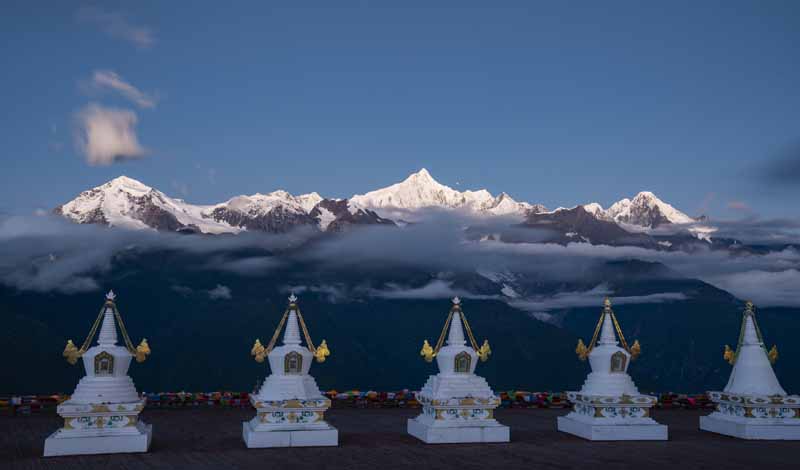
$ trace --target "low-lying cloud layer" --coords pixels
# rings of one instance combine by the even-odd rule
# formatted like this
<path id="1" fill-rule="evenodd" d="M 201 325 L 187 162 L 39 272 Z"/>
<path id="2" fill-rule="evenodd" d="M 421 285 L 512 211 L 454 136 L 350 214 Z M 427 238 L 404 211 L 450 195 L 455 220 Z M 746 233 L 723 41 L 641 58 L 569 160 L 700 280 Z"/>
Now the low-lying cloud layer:
<path id="1" fill-rule="evenodd" d="M 691 253 L 658 251 L 632 247 L 595 246 L 583 243 L 564 245 L 541 243 L 505 243 L 497 241 L 467 241 L 464 236 L 465 221 L 454 218 L 400 228 L 367 227 L 341 236 L 314 239 L 313 233 L 300 231 L 282 235 L 248 233 L 227 237 L 173 234 L 76 225 L 53 216 L 0 218 L 0 283 L 22 290 L 73 292 L 95 290 L 119 253 L 144 253 L 155 250 L 172 250 L 198 255 L 197 269 L 256 277 L 295 266 L 312 266 L 315 272 L 324 272 L 380 273 L 382 281 L 377 282 L 354 275 L 350 281 L 287 285 L 284 290 L 317 292 L 336 302 L 352 298 L 422 299 L 460 297 L 500 299 L 528 312 L 545 312 L 566 308 L 599 305 L 605 295 L 615 296 L 615 303 L 651 303 L 683 300 L 684 293 L 657 291 L 645 295 L 618 297 L 603 281 L 585 285 L 597 268 L 610 261 L 640 260 L 664 264 L 681 277 L 702 279 L 741 298 L 749 298 L 764 306 L 800 306 L 796 288 L 800 283 L 800 253 L 792 247 L 762 255 L 706 250 Z M 510 285 L 515 275 L 527 282 L 584 283 L 585 287 L 538 294 L 524 293 L 518 295 Z M 205 290 L 210 297 L 224 299 L 233 295 L 227 286 L 176 286 L 172 289 L 181 294 Z M 407 268 L 430 275 L 412 281 L 391 275 Z M 482 279 L 495 290 L 476 289 Z M 472 281 L 456 282 L 465 276 Z"/>

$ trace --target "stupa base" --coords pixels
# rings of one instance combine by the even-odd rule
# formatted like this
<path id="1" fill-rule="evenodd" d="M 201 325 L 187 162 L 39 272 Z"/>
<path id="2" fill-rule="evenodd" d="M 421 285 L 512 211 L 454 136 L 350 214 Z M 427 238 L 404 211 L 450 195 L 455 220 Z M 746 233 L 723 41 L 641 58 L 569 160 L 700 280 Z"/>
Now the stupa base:
<path id="1" fill-rule="evenodd" d="M 796 423 L 796 418 L 770 420 L 765 423 L 758 423 L 756 418 L 727 418 L 716 413 L 710 415 L 700 417 L 700 429 L 706 431 L 742 439 L 753 440 L 800 440 L 800 423 Z"/>
<path id="2" fill-rule="evenodd" d="M 302 447 L 307 447 L 338 446 L 338 429 L 328 425 L 326 428 L 308 429 L 282 430 L 258 430 L 253 428 L 250 422 L 243 422 L 243 440 L 248 448 Z"/>
<path id="3" fill-rule="evenodd" d="M 568 400 L 573 403 L 573 411 L 557 420 L 558 430 L 592 441 L 639 440 L 668 440 L 668 427 L 658 423 L 650 417 L 650 411 L 656 402 L 655 397 L 644 395 L 590 395 L 580 392 L 567 392 Z"/>
<path id="4" fill-rule="evenodd" d="M 626 440 L 637 441 L 668 440 L 668 427 L 655 422 L 643 423 L 608 424 L 600 422 L 589 422 L 573 418 L 569 416 L 558 417 L 557 424 L 558 431 L 568 433 L 592 441 L 622 441 Z"/>
<path id="5" fill-rule="evenodd" d="M 780 396 L 758 395 L 743 395 L 732 393 L 716 391 L 707 392 L 712 401 L 716 403 L 716 411 L 709 415 L 700 418 L 700 429 L 707 431 L 743 439 L 760 440 L 800 440 L 800 396 L 794 395 Z"/>
<path id="6" fill-rule="evenodd" d="M 510 442 L 510 431 L 508 426 L 501 425 L 495 421 L 493 424 L 477 425 L 447 426 L 439 426 L 425 422 L 417 418 L 408 419 L 407 428 L 407 432 L 413 436 L 428 444 L 463 443 L 489 443 Z"/>
<path id="7" fill-rule="evenodd" d="M 295 399 L 271 401 L 261 399 L 257 396 L 250 396 L 251 402 L 257 411 L 257 415 L 249 421 L 243 423 L 243 440 L 248 448 L 293 447 L 338 446 L 338 430 L 324 421 L 324 413 L 330 406 L 330 400 L 319 395 L 319 398 L 307 399 Z"/>
<path id="8" fill-rule="evenodd" d="M 125 453 L 142 453 L 148 451 L 152 438 L 152 426 L 139 421 L 134 428 L 128 428 L 127 433 L 120 434 L 112 430 L 111 434 L 82 435 L 66 433 L 60 429 L 49 436 L 45 442 L 44 457 L 56 456 L 102 454 Z"/>

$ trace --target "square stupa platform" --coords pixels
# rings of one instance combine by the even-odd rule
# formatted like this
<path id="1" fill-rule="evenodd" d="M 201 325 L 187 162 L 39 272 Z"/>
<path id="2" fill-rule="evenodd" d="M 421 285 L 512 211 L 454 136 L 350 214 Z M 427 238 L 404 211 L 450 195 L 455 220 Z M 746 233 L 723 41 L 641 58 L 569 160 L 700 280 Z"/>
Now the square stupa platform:
<path id="1" fill-rule="evenodd" d="M 407 432 L 411 435 L 428 444 L 461 443 L 487 443 L 510 442 L 510 432 L 509 427 L 501 424 L 494 419 L 493 414 L 494 410 L 499 404 L 499 399 L 492 397 L 480 399 L 469 398 L 445 400 L 436 400 L 429 403 L 420 397 L 424 413 L 407 421 Z"/>
<path id="2" fill-rule="evenodd" d="M 338 430 L 324 421 L 324 413 L 329 407 L 331 402 L 327 399 L 311 400 L 291 400 L 266 403 L 251 399 L 253 405 L 257 410 L 257 416 L 249 421 L 243 423 L 242 434 L 247 448 L 295 447 L 338 446 Z"/>
<path id="3" fill-rule="evenodd" d="M 749 396 L 718 392 L 709 392 L 710 397 L 717 405 L 717 411 L 707 416 L 702 416 L 699 421 L 701 430 L 712 432 L 742 439 L 755 440 L 800 440 L 800 396 Z"/>
<path id="4" fill-rule="evenodd" d="M 592 441 L 635 440 L 668 440 L 668 427 L 654 421 L 650 416 L 650 410 L 655 403 L 655 398 L 646 395 L 615 397 L 601 397 L 583 396 L 574 392 L 568 392 L 569 398 L 574 404 L 573 411 L 566 416 L 558 417 L 557 422 L 558 430 Z"/>
<path id="5" fill-rule="evenodd" d="M 108 405 L 92 405 L 63 403 L 58 408 L 58 412 L 64 419 L 64 427 L 54 432 L 45 440 L 44 457 L 56 456 L 120 453 L 139 453 L 148 451 L 152 438 L 152 426 L 138 420 L 138 415 L 145 406 L 143 402 Z"/>

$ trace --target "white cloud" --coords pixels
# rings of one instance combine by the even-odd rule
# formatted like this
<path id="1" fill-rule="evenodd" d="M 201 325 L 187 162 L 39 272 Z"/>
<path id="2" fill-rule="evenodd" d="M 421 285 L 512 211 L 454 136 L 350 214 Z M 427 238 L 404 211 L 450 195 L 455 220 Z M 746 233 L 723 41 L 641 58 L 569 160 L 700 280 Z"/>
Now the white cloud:
<path id="1" fill-rule="evenodd" d="M 99 90 L 111 90 L 119 93 L 127 99 L 139 106 L 143 108 L 154 108 L 158 100 L 154 96 L 144 92 L 125 80 L 118 74 L 110 70 L 96 70 L 93 74 L 91 82 L 92 87 Z"/>
<path id="2" fill-rule="evenodd" d="M 93 24 L 98 27 L 109 36 L 127 41 L 139 47 L 146 48 L 152 46 L 155 42 L 155 38 L 151 29 L 145 26 L 134 25 L 129 22 L 124 14 L 117 12 L 111 12 L 92 6 L 86 6 L 78 9 L 76 13 L 77 20 L 83 22 Z"/>
<path id="3" fill-rule="evenodd" d="M 145 155 L 146 151 L 139 143 L 135 127 L 138 120 L 137 116 L 133 111 L 115 108 L 109 108 L 94 104 L 89 104 L 77 113 L 79 132 L 77 140 L 79 149 L 84 155 L 89 165 L 109 165 L 121 160 L 139 158 Z"/>
<path id="4" fill-rule="evenodd" d="M 498 296 L 481 295 L 473 294 L 461 289 L 453 288 L 452 283 L 444 280 L 434 279 L 424 286 L 415 288 L 411 288 L 392 283 L 387 284 L 387 289 L 368 289 L 367 294 L 374 297 L 390 299 L 432 299 L 451 298 L 457 296 L 465 298 L 494 299 Z"/>
<path id="5" fill-rule="evenodd" d="M 717 276 L 707 280 L 716 286 L 728 291 L 739 298 L 750 300 L 758 306 L 783 306 L 800 307 L 800 272 L 795 268 L 782 271 L 772 271 L 754 270 Z"/>
<path id="6" fill-rule="evenodd" d="M 519 300 L 512 300 L 508 302 L 511 306 L 537 314 L 554 310 L 585 307 L 600 307 L 606 297 L 610 297 L 614 305 L 635 304 L 647 304 L 673 301 L 686 300 L 686 295 L 678 292 L 672 293 L 668 292 L 637 296 L 614 296 L 612 291 L 605 284 L 601 284 L 588 291 L 563 292 L 550 296 L 544 296 L 539 298 Z"/>
<path id="7" fill-rule="evenodd" d="M 232 298 L 231 291 L 229 287 L 223 285 L 217 284 L 215 288 L 208 290 L 207 293 L 210 299 L 215 300 L 225 299 L 228 300 Z"/>
<path id="8" fill-rule="evenodd" d="M 330 303 L 335 303 L 352 298 L 345 285 L 323 285 L 313 285 L 309 286 L 301 285 L 297 285 L 287 286 L 282 289 L 285 292 L 298 295 L 308 292 L 320 294 L 326 298 Z"/>
<path id="9" fill-rule="evenodd" d="M 182 296 L 186 297 L 192 294 L 194 292 L 193 291 L 190 287 L 186 286 L 178 285 L 174 285 L 170 286 L 171 290 L 181 295 Z"/>

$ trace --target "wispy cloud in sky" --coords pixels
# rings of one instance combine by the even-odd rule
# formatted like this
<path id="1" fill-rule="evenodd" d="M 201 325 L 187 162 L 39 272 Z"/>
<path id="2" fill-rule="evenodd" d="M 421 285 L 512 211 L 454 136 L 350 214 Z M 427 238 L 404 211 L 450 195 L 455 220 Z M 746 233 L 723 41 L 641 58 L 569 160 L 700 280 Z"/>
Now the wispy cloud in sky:
<path id="1" fill-rule="evenodd" d="M 89 24 L 93 24 L 108 35 L 112 37 L 130 42 L 138 47 L 145 48 L 151 47 L 155 42 L 155 35 L 149 27 L 131 24 L 123 13 L 109 11 L 93 6 L 85 6 L 78 9 L 75 16 L 78 21 Z"/>
<path id="2" fill-rule="evenodd" d="M 154 108 L 157 103 L 157 98 L 151 94 L 145 93 L 130 83 L 125 80 L 118 74 L 110 70 L 96 70 L 93 74 L 91 81 L 92 88 L 97 90 L 106 91 L 106 90 L 116 92 L 138 106 L 144 108 Z"/>
<path id="3" fill-rule="evenodd" d="M 481 295 L 473 294 L 465 290 L 453 287 L 453 283 L 445 280 L 435 279 L 425 285 L 420 287 L 408 287 L 394 283 L 388 284 L 385 289 L 368 289 L 367 294 L 371 296 L 389 299 L 442 299 L 451 298 L 457 296 L 465 298 L 480 298 L 487 299 L 498 298 L 498 296 Z"/>
<path id="4" fill-rule="evenodd" d="M 740 298 L 751 300 L 760 306 L 789 306 L 800 307 L 800 295 L 798 295 L 798 286 L 800 286 L 800 271 L 796 269 L 788 269 L 781 271 L 753 270 L 744 272 L 740 272 L 709 278 L 708 281 L 719 287 L 728 291 Z"/>
<path id="5" fill-rule="evenodd" d="M 542 296 L 538 298 L 510 301 L 509 304 L 520 309 L 532 312 L 538 312 L 581 307 L 592 307 L 600 305 L 606 297 L 613 297 L 614 303 L 618 305 L 627 304 L 647 304 L 683 300 L 688 299 L 685 294 L 678 292 L 667 292 L 636 296 L 614 296 L 614 292 L 604 283 L 589 290 L 581 291 L 562 292 L 547 296 Z"/>
<path id="6" fill-rule="evenodd" d="M 143 157 L 146 153 L 145 148 L 140 144 L 136 133 L 137 115 L 132 111 L 123 109 L 104 107 L 97 104 L 89 104 L 76 114 L 78 128 L 77 143 L 78 148 L 84 155 L 89 165 L 109 165 L 118 161 Z"/>
<path id="7" fill-rule="evenodd" d="M 209 298 L 213 300 L 230 300 L 232 297 L 231 289 L 224 285 L 217 284 L 214 288 L 207 291 Z"/>

